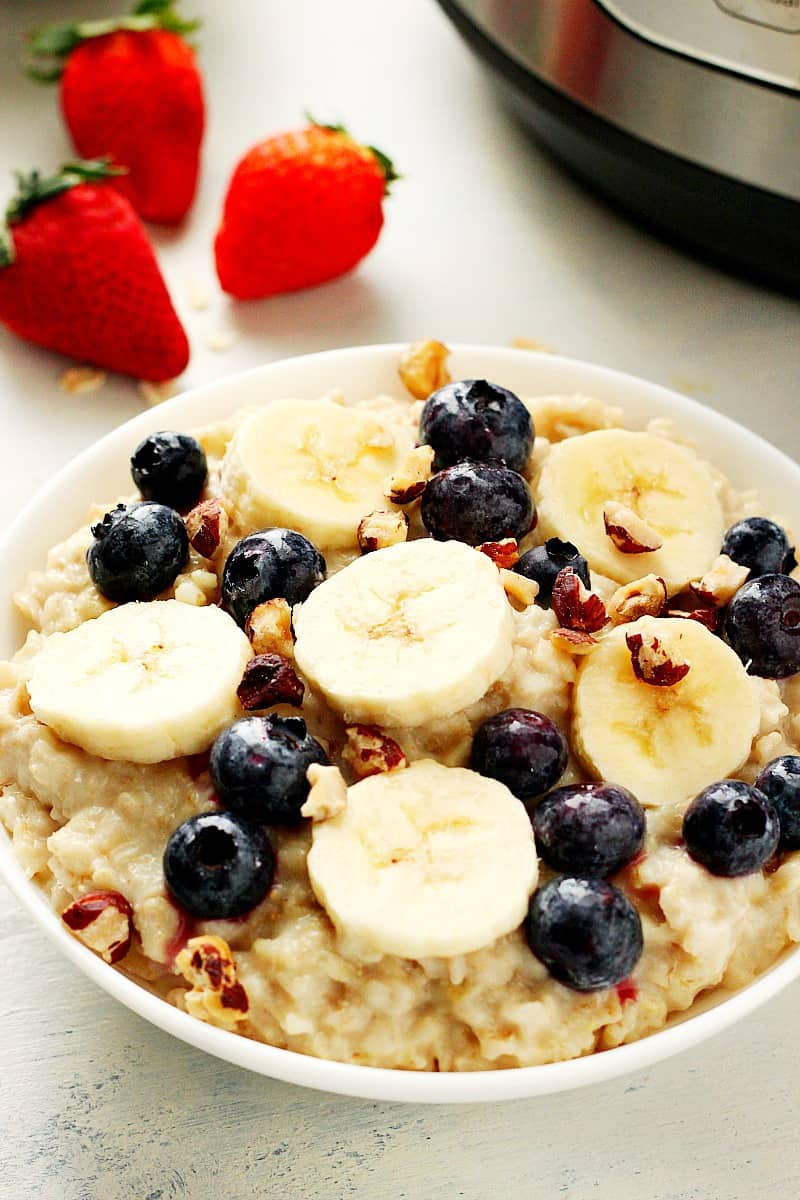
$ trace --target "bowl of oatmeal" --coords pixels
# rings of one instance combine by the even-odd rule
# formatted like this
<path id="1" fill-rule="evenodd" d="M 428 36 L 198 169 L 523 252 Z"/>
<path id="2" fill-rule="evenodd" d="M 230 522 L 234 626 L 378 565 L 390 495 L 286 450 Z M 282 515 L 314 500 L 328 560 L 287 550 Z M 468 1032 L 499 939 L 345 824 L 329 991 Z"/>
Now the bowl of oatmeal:
<path id="1" fill-rule="evenodd" d="M 800 526 L 797 465 L 730 420 L 666 389 L 605 369 L 526 351 L 429 345 L 354 348 L 275 363 L 176 398 L 122 426 L 67 466 L 12 525 L 4 540 L 5 583 L 0 614 L 0 866 L 15 895 L 72 962 L 135 1012 L 202 1050 L 273 1077 L 343 1094 L 416 1102 L 496 1100 L 548 1093 L 610 1078 L 692 1046 L 751 1011 L 800 974 L 800 819 L 792 791 L 800 734 L 793 535 Z"/>

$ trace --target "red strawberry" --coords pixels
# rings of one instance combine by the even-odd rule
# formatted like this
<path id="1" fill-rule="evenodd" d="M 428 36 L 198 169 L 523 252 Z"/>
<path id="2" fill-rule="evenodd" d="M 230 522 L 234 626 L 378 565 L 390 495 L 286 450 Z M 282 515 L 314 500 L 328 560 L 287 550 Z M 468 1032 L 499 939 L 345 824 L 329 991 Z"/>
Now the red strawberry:
<path id="1" fill-rule="evenodd" d="M 6 209 L 6 225 L 0 225 L 0 318 L 16 335 L 76 359 L 144 379 L 160 382 L 180 374 L 188 363 L 189 351 L 186 335 L 173 307 L 146 232 L 129 203 L 106 181 L 112 169 L 104 161 L 67 164 L 57 176 L 43 180 L 36 171 L 27 176 L 19 175 L 19 194 Z"/>
<path id="2" fill-rule="evenodd" d="M 302 130 L 275 136 L 253 147 L 237 165 L 230 182 L 215 243 L 216 269 L 223 290 L 240 299 L 251 299 L 313 286 L 349 271 L 373 248 L 383 224 L 382 202 L 390 184 L 397 176 L 389 159 L 374 148 L 357 144 L 342 127 L 312 125 Z"/>
<path id="3" fill-rule="evenodd" d="M 128 171 L 114 183 L 144 219 L 173 224 L 183 219 L 195 195 L 204 122 L 203 91 L 194 53 L 181 34 L 195 28 L 197 23 L 182 21 L 173 11 L 174 0 L 141 0 L 130 17 L 51 27 L 31 35 L 30 51 L 37 63 L 53 59 L 55 66 L 34 66 L 31 71 L 40 79 L 61 78 L 61 101 L 63 113 L 78 153 L 85 158 L 109 157 Z"/>

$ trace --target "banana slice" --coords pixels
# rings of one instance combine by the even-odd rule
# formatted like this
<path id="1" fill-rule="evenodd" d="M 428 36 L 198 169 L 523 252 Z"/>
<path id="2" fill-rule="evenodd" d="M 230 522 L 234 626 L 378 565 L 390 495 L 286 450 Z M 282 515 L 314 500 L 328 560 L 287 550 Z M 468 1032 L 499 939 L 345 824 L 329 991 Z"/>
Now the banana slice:
<path id="1" fill-rule="evenodd" d="M 582 662 L 575 687 L 573 714 L 573 747 L 591 775 L 629 787 L 643 805 L 651 807 L 692 798 L 707 785 L 736 771 L 746 761 L 759 726 L 759 705 L 756 691 L 737 654 L 698 622 L 681 618 L 661 619 L 648 616 L 612 629 Z M 673 686 L 657 686 L 637 678 L 626 638 L 638 635 L 648 640 L 655 634 L 661 647 L 676 663 L 689 664 L 689 671 Z"/>
<path id="2" fill-rule="evenodd" d="M 608 429 L 570 438 L 550 448 L 534 492 L 539 516 L 538 531 L 543 540 L 554 536 L 576 543 L 594 571 L 625 584 L 652 573 L 664 579 L 671 595 L 704 574 L 718 556 L 726 523 L 711 472 L 689 448 L 647 433 Z M 622 553 L 606 531 L 603 509 L 610 503 L 624 506 L 655 532 L 662 544 L 655 552 Z"/>
<path id="3" fill-rule="evenodd" d="M 197 607 L 172 600 L 120 605 L 66 633 L 52 635 L 36 658 L 28 685 L 31 707 L 36 717 L 66 741 L 102 758 L 142 763 L 153 763 L 206 750 L 219 732 L 241 714 L 235 693 L 252 650 L 247 638 L 228 615 L 215 606 Z"/>
<path id="4" fill-rule="evenodd" d="M 370 777 L 348 788 L 347 806 L 338 816 L 313 826 L 313 844 L 306 861 L 313 890 L 339 932 L 356 954 L 391 954 L 406 958 L 446 957 L 473 952 L 520 926 L 539 873 L 530 820 L 522 804 L 504 785 L 463 768 L 448 768 L 432 760 L 421 760 L 404 769 Z"/>
<path id="5" fill-rule="evenodd" d="M 295 528 L 323 548 L 357 547 L 357 524 L 366 514 L 386 507 L 384 491 L 386 477 L 397 470 L 413 443 L 413 429 L 399 434 L 377 415 L 324 400 L 314 401 L 286 399 L 273 402 L 247 418 L 239 428 L 225 457 L 222 476 L 223 498 L 246 530 L 272 525 Z"/>
<path id="6" fill-rule="evenodd" d="M 355 561 L 315 589 L 301 607 L 294 608 L 295 658 L 301 670 L 348 724 L 361 723 L 406 727 L 453 714 L 479 699 L 506 669 L 512 657 L 513 617 L 497 568 L 487 557 L 462 543 L 425 539 L 384 548 Z"/>

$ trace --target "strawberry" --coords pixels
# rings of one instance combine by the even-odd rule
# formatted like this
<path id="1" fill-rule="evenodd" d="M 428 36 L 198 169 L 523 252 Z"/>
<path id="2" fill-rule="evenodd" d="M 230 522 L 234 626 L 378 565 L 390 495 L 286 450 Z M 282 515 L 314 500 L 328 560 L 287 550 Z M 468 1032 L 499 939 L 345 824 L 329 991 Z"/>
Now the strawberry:
<path id="1" fill-rule="evenodd" d="M 128 171 L 114 183 L 144 219 L 170 224 L 180 222 L 190 207 L 196 190 L 204 122 L 203 90 L 194 52 L 181 35 L 195 28 L 198 22 L 184 21 L 173 12 L 174 0 L 141 0 L 131 16 L 45 28 L 31 35 L 29 47 L 34 63 L 30 72 L 42 80 L 61 78 L 61 106 L 77 152 L 86 159 L 107 157 Z"/>
<path id="2" fill-rule="evenodd" d="M 316 285 L 349 271 L 374 247 L 383 223 L 382 202 L 391 182 L 398 177 L 390 160 L 375 148 L 357 144 L 341 126 L 324 126 L 314 123 L 304 129 L 275 136 L 253 147 L 237 165 L 230 182 L 215 243 L 216 270 L 223 290 L 239 299 L 257 298 Z"/>
<path id="3" fill-rule="evenodd" d="M 179 375 L 189 360 L 187 337 L 173 307 L 146 232 L 130 204 L 109 183 L 113 170 L 105 161 L 68 163 L 52 178 L 43 178 L 36 172 L 18 176 L 19 193 L 6 209 L 5 225 L 0 224 L 0 320 L 18 336 L 85 362 L 148 380 L 161 381 Z"/>

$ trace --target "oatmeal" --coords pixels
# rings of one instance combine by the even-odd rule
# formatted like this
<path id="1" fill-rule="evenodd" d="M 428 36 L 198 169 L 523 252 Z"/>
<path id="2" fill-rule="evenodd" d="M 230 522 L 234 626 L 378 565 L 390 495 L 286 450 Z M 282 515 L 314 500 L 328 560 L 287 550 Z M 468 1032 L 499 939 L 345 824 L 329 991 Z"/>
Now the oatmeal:
<path id="1" fill-rule="evenodd" d="M 621 411 L 584 396 L 517 397 L 484 381 L 449 382 L 439 344 L 425 343 L 401 368 L 413 395 L 448 393 L 440 411 L 388 396 L 348 407 L 340 393 L 248 409 L 178 442 L 136 449 L 151 473 L 136 495 L 91 507 L 87 525 L 55 548 L 15 599 L 31 630 L 15 658 L 0 665 L 0 813 L 22 867 L 84 943 L 118 969 L 193 1016 L 258 1041 L 324 1058 L 411 1070 L 475 1070 L 533 1065 L 585 1055 L 649 1035 L 708 991 L 744 986 L 800 937 L 800 658 L 792 631 L 800 616 L 791 534 L 750 495 L 741 496 L 664 421 L 631 431 Z M 560 940 L 560 919 L 579 903 L 598 945 L 590 952 Z M 170 494 L 183 453 L 191 457 L 190 491 Z M 160 478 L 156 468 L 166 452 L 179 456 Z"/>

